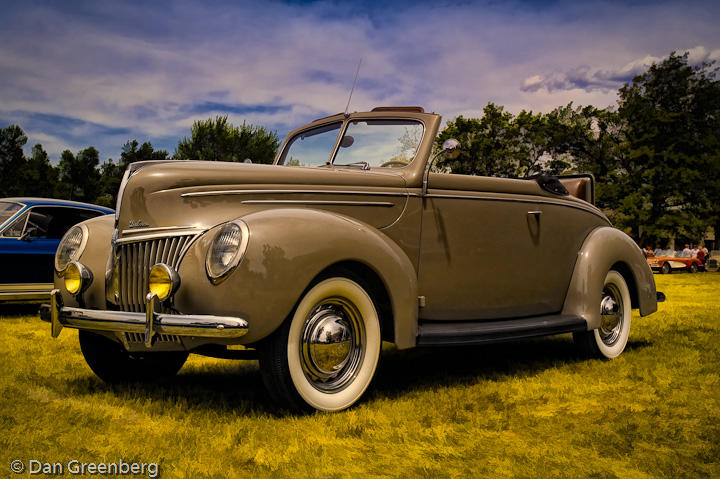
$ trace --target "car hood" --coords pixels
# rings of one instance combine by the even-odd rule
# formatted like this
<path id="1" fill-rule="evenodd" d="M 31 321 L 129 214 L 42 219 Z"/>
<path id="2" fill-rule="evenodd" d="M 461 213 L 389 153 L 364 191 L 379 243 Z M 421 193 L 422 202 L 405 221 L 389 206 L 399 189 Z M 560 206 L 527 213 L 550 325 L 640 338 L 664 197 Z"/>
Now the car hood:
<path id="1" fill-rule="evenodd" d="M 404 178 L 396 172 L 374 171 L 343 167 L 311 168 L 235 163 L 190 161 L 172 161 L 145 165 L 131 175 L 122 191 L 117 224 L 121 237 L 157 229 L 185 227 L 197 229 L 206 229 L 223 222 L 266 208 L 311 207 L 324 209 L 354 217 L 380 228 L 394 222 L 403 211 L 407 199 Z"/>

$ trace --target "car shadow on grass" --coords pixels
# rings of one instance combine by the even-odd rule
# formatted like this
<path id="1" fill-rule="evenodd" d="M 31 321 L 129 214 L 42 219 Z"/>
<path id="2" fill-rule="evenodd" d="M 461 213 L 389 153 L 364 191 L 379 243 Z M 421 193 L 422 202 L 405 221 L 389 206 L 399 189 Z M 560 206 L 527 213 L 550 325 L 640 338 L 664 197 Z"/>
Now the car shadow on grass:
<path id="1" fill-rule="evenodd" d="M 259 370 L 246 361 L 238 362 L 222 361 L 216 365 L 197 367 L 191 364 L 187 366 L 175 377 L 156 381 L 107 384 L 91 373 L 68 381 L 66 386 L 71 394 L 84 395 L 109 394 L 121 401 L 135 401 L 140 398 L 144 400 L 151 399 L 161 411 L 163 404 L 170 405 L 182 404 L 182 408 L 188 410 L 210 410 L 217 413 L 233 413 L 248 416 L 282 415 L 282 411 L 278 411 L 273 405 L 263 385 Z"/>
<path id="2" fill-rule="evenodd" d="M 0 304 L 0 319 L 33 316 L 37 316 L 41 305 L 33 303 L 20 303 L 14 304 Z"/>
<path id="3" fill-rule="evenodd" d="M 501 381 L 512 378 L 533 376 L 554 368 L 577 365 L 590 361 L 601 361 L 583 357 L 568 337 L 537 339 L 479 346 L 428 348 L 400 351 L 393 348 L 384 351 L 372 387 L 362 402 L 371 404 L 374 399 L 399 398 L 409 393 L 488 381 Z M 174 378 L 156 382 L 106 384 L 92 374 L 69 380 L 66 384 L 69 393 L 80 395 L 110 394 L 121 401 L 134 401 L 140 398 L 152 400 L 159 411 L 167 410 L 167 406 L 182 404 L 183 409 L 210 410 L 217 413 L 232 413 L 246 416 L 285 417 L 293 414 L 274 406 L 265 388 L 256 362 L 219 361 L 218 363 L 187 366 Z M 650 345 L 648 341 L 629 341 L 626 350 L 640 350 Z"/>
<path id="4" fill-rule="evenodd" d="M 576 367 L 588 362 L 603 360 L 583 356 L 569 337 L 552 337 L 475 346 L 422 348 L 406 351 L 390 350 L 383 355 L 380 367 L 376 375 L 372 395 L 394 398 L 402 396 L 410 392 L 472 384 L 483 381 L 502 381 L 513 378 L 534 376 L 550 369 L 567 366 Z M 650 345 L 647 341 L 631 341 L 626 346 L 626 350 L 639 350 Z"/>

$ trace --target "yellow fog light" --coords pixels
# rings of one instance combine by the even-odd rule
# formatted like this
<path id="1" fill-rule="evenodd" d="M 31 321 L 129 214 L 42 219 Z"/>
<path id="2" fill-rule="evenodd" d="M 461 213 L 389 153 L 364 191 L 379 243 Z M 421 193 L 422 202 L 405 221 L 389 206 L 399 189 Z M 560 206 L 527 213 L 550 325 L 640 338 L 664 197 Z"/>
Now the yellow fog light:
<path id="1" fill-rule="evenodd" d="M 163 263 L 158 263 L 151 268 L 149 278 L 149 291 L 157 296 L 162 301 L 163 301 L 170 297 L 177 289 L 180 283 L 180 279 L 176 271 L 169 266 Z"/>
<path id="2" fill-rule="evenodd" d="M 80 263 L 72 260 L 68 265 L 63 273 L 65 287 L 70 294 L 75 295 L 81 294 L 84 290 L 85 291 L 92 281 L 92 275 L 89 269 L 88 269 Z"/>

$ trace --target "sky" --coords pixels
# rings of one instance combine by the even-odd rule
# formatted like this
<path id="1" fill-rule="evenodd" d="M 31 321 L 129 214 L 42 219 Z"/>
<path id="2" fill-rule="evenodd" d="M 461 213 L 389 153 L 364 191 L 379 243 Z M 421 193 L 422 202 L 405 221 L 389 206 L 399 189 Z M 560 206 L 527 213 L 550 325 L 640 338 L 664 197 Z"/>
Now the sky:
<path id="1" fill-rule="evenodd" d="M 55 163 L 65 148 L 74 152 L 95 145 L 102 160 L 119 158 L 122 145 L 133 138 L 173 153 L 179 140 L 189 135 L 193 122 L 224 114 L 236 125 L 246 122 L 276 131 L 281 138 L 294 128 L 312 120 L 345 110 L 358 63 L 363 59 L 349 111 L 364 111 L 380 105 L 418 105 L 443 116 L 443 123 L 458 116 L 479 117 L 488 101 L 502 105 L 509 111 L 546 112 L 569 103 L 602 107 L 616 105 L 618 87 L 674 51 L 689 52 L 690 62 L 720 60 L 720 1 L 481 1 L 316 1 L 173 1 L 4 1 L 0 18 L 0 127 L 18 123 L 28 135 L 27 154 L 34 143 L 41 143 Z"/>

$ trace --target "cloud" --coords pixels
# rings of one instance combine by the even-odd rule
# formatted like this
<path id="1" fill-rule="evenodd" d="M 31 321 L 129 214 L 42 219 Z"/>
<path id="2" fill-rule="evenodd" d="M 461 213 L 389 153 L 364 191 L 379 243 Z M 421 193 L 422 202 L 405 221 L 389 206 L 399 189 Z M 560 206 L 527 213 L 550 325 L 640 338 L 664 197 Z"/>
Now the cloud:
<path id="1" fill-rule="evenodd" d="M 567 90 L 580 89 L 588 91 L 597 90 L 609 91 L 618 89 L 625 83 L 631 82 L 634 77 L 643 73 L 652 65 L 662 62 L 663 58 L 651 55 L 645 55 L 644 57 L 633 60 L 618 68 L 606 70 L 592 70 L 587 66 L 581 66 L 563 73 L 544 76 L 540 75 L 534 75 L 525 79 L 522 84 L 522 90 L 528 92 L 535 92 L 543 89 L 551 92 L 561 90 Z M 698 65 L 704 62 L 717 60 L 720 56 L 720 48 L 709 52 L 704 46 L 700 45 L 693 48 L 677 51 L 678 55 L 687 52 L 688 56 L 688 63 L 692 65 Z"/>
<path id="2" fill-rule="evenodd" d="M 648 64 L 683 45 L 705 45 L 692 50 L 691 57 L 718 58 L 720 12 L 709 12 L 703 1 L 676 4 L 667 1 L 650 4 L 559 0 L 540 8 L 531 2 L 440 3 L 348 2 L 200 2 L 73 2 L 67 5 L 7 1 L 0 24 L 0 120 L 18 123 L 26 130 L 48 135 L 68 145 L 97 146 L 103 158 L 117 158 L 123 142 L 135 138 L 172 151 L 180 138 L 189 134 L 192 122 L 226 114 L 235 125 L 245 121 L 270 128 L 282 135 L 305 122 L 344 110 L 359 58 L 364 58 L 350 110 L 364 110 L 380 105 L 420 105 L 451 120 L 458 114 L 478 116 L 489 100 L 506 106 L 509 111 L 529 110 L 545 111 L 570 102 L 605 106 L 615 101 L 617 87 Z M 50 156 L 59 154 L 59 146 L 47 147 Z"/>

